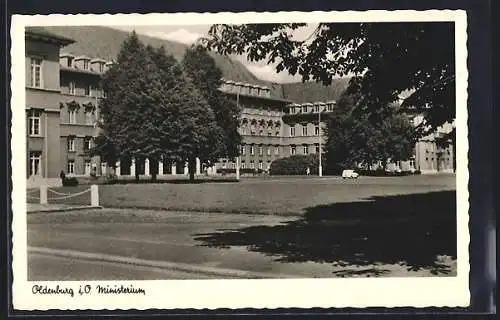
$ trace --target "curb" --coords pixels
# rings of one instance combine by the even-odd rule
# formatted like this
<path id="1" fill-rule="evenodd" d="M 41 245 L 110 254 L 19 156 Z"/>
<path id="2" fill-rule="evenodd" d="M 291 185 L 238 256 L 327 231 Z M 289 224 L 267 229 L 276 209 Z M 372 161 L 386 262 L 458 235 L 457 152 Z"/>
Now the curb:
<path id="1" fill-rule="evenodd" d="M 28 209 L 27 214 L 42 213 L 58 212 L 75 211 L 81 210 L 96 209 L 103 209 L 103 207 L 101 206 L 80 206 L 76 207 L 58 208 L 53 208 L 29 210 Z"/>
<path id="2" fill-rule="evenodd" d="M 289 275 L 280 275 L 268 273 L 247 271 L 243 270 L 209 267 L 205 267 L 191 264 L 159 261 L 148 260 L 103 254 L 83 252 L 70 250 L 53 249 L 42 247 L 28 247 L 28 252 L 48 255 L 67 258 L 115 263 L 144 267 L 157 268 L 165 270 L 172 270 L 190 273 L 226 277 L 252 279 L 277 278 L 300 278 L 300 277 Z"/>

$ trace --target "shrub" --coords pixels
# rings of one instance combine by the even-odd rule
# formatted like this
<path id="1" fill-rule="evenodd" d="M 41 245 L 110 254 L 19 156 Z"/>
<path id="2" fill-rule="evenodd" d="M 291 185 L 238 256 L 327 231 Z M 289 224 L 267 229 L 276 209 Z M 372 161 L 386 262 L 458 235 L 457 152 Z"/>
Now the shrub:
<path id="1" fill-rule="evenodd" d="M 288 157 L 275 160 L 271 164 L 270 171 L 270 175 L 305 175 L 308 167 L 311 175 L 317 175 L 319 171 L 318 168 L 319 162 L 318 155 L 314 154 L 312 155 L 296 155 Z"/>
<path id="2" fill-rule="evenodd" d="M 62 180 L 63 186 L 78 186 L 78 181 L 76 177 L 66 177 Z"/>

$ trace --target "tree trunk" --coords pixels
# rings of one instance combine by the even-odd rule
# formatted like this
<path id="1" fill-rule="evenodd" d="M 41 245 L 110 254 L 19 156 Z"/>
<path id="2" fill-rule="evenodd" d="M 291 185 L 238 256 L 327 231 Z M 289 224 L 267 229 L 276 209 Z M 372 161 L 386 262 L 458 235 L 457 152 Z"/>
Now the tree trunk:
<path id="1" fill-rule="evenodd" d="M 196 161 L 195 159 L 190 159 L 188 163 L 189 179 L 190 181 L 194 181 L 195 179 Z"/>

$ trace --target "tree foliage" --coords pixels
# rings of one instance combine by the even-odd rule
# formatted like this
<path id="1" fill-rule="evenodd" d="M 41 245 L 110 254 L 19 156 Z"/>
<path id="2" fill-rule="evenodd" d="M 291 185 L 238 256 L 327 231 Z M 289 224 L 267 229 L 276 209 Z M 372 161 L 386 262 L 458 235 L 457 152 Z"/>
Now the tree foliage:
<path id="1" fill-rule="evenodd" d="M 452 120 L 455 116 L 455 59 L 454 24 L 450 22 L 392 22 L 390 23 L 319 23 L 312 34 L 305 39 L 298 39 L 294 35 L 294 31 L 306 27 L 303 23 L 281 24 L 213 25 L 203 43 L 208 48 L 222 54 L 235 54 L 246 55 L 250 61 L 266 60 L 268 64 L 275 64 L 277 73 L 286 69 L 291 75 L 300 74 L 303 81 L 313 80 L 329 86 L 333 77 L 344 76 L 352 76 L 348 93 L 362 92 L 358 107 L 370 113 L 372 122 L 382 121 L 391 109 L 386 107 L 400 99 L 402 93 L 410 93 L 403 106 L 415 108 L 415 112 L 424 113 L 426 121 L 419 130 L 423 135 Z"/>
<path id="2" fill-rule="evenodd" d="M 338 102 L 337 106 L 332 113 L 328 115 L 326 131 L 327 137 L 326 148 L 326 169 L 339 167 L 348 168 L 353 168 L 360 164 L 365 165 L 370 165 L 379 161 L 385 164 L 390 160 L 394 161 L 407 160 L 411 157 L 416 139 L 415 131 L 407 116 L 399 112 L 399 107 L 394 105 L 388 107 L 393 110 L 382 123 L 375 124 L 371 122 L 368 114 L 357 112 L 355 107 L 360 99 L 359 95 L 344 94 Z"/>
<path id="3" fill-rule="evenodd" d="M 223 132 L 220 142 L 216 151 L 221 157 L 233 158 L 239 154 L 239 146 L 241 142 L 241 138 L 238 132 L 238 121 L 240 112 L 235 102 L 228 99 L 219 89 L 222 83 L 222 72 L 217 66 L 214 60 L 202 46 L 196 45 L 187 49 L 183 57 L 182 63 L 183 67 L 187 74 L 192 80 L 197 89 L 200 91 L 207 102 L 209 107 L 213 110 L 217 123 Z"/>
<path id="4" fill-rule="evenodd" d="M 101 104 L 101 129 L 94 152 L 108 158 L 144 160 L 149 159 L 155 166 L 160 160 L 190 163 L 191 178 L 194 179 L 195 158 L 199 156 L 202 161 L 213 161 L 218 155 L 216 151 L 222 134 L 217 124 L 215 116 L 204 97 L 173 57 L 165 52 L 164 48 L 155 49 L 150 46 L 143 46 L 134 31 L 124 42 L 113 67 L 103 76 L 102 87 L 106 95 Z M 151 170 L 152 178 L 156 180 L 156 170 Z M 136 180 L 138 175 L 136 170 Z"/>

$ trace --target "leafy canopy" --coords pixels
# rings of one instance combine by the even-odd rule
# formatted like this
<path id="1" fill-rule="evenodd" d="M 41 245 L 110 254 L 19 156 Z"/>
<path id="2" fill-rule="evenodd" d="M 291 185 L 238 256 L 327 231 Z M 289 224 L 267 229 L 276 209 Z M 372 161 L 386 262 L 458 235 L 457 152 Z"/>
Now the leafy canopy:
<path id="1" fill-rule="evenodd" d="M 207 36 L 202 42 L 207 48 L 225 55 L 230 54 L 246 55 L 249 61 L 266 60 L 268 64 L 274 64 L 277 72 L 288 71 L 291 75 L 300 74 L 303 81 L 314 80 L 328 86 L 334 77 L 351 76 L 348 93 L 362 93 L 358 107 L 371 113 L 373 122 L 381 121 L 391 110 L 386 107 L 400 99 L 403 92 L 411 94 L 402 105 L 424 115 L 426 120 L 419 129 L 423 135 L 447 122 L 451 122 L 455 116 L 455 60 L 454 25 L 450 22 L 393 22 L 389 23 L 319 23 L 310 36 L 304 39 L 298 39 L 293 32 L 308 26 L 303 23 L 277 24 L 212 25 Z"/>
<path id="2" fill-rule="evenodd" d="M 413 147 L 416 141 L 416 136 L 414 128 L 406 115 L 400 113 L 399 107 L 394 105 L 390 106 L 394 111 L 380 124 L 375 124 L 370 121 L 370 117 L 365 113 L 356 112 L 355 106 L 360 96 L 344 94 L 331 114 L 328 115 L 326 131 L 327 139 L 325 148 L 326 152 L 327 170 L 339 167 L 352 168 L 359 164 L 370 165 L 379 161 L 385 164 L 389 160 L 396 161 L 409 159 L 413 153 Z"/>

